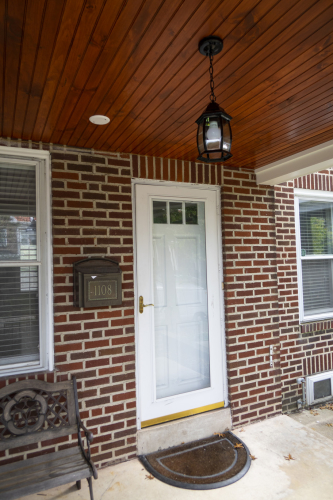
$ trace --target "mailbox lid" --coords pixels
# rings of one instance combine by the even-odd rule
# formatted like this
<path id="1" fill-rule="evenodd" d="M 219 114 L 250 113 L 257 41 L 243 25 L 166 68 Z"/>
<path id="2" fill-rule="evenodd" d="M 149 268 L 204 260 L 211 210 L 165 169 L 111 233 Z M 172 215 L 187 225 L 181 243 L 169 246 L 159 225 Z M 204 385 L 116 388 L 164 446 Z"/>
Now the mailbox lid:
<path id="1" fill-rule="evenodd" d="M 91 257 L 74 263 L 74 271 L 84 274 L 105 274 L 114 273 L 121 274 L 122 272 L 121 268 L 119 267 L 119 263 L 111 259 L 107 258 Z"/>

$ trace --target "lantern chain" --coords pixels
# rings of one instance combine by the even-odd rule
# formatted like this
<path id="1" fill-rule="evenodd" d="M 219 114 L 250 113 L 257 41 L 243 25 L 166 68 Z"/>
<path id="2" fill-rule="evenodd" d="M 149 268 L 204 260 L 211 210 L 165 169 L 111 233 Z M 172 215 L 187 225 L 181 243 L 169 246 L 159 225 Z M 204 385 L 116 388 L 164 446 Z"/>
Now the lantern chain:
<path id="1" fill-rule="evenodd" d="M 210 77 L 210 85 L 211 93 L 210 98 L 211 102 L 215 102 L 216 101 L 216 97 L 214 93 L 214 84 L 213 65 L 213 57 L 211 49 L 209 53 L 210 65 L 209 69 Z"/>

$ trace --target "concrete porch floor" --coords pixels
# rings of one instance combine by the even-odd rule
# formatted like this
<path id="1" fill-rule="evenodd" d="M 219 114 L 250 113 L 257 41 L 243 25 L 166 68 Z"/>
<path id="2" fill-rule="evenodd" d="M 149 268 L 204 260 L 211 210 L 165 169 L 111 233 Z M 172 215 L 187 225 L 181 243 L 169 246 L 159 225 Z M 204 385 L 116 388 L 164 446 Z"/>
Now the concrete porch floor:
<path id="1" fill-rule="evenodd" d="M 95 500 L 157 500 L 213 500 L 223 498 L 230 500 L 333 500 L 333 427 L 326 425 L 333 422 L 333 411 L 326 410 L 306 411 L 290 416 L 283 415 L 232 431 L 248 445 L 251 454 L 256 457 L 246 475 L 239 481 L 223 488 L 205 491 L 186 490 L 170 486 L 156 479 L 148 479 L 148 473 L 137 459 L 99 470 L 99 479 L 93 482 L 94 496 Z M 67 485 L 33 495 L 23 497 L 27 500 L 90 500 L 87 482 L 82 482 L 82 488 L 79 492 L 74 485 Z M 287 461 L 284 457 L 290 454 L 295 460 Z"/>

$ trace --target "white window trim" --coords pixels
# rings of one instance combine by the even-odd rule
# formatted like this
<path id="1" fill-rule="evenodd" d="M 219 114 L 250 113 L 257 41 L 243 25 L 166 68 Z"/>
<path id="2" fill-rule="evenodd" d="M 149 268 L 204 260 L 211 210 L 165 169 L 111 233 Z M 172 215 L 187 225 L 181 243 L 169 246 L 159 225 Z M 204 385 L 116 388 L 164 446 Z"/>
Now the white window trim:
<path id="1" fill-rule="evenodd" d="M 324 372 L 306 377 L 306 393 L 307 405 L 309 405 L 327 401 L 331 400 L 333 396 L 333 371 Z M 327 397 L 314 400 L 314 383 L 323 380 L 329 379 L 330 377 L 331 383 L 331 395 Z"/>
<path id="2" fill-rule="evenodd" d="M 37 236 L 38 240 L 37 249 L 37 260 L 32 262 L 42 270 L 39 274 L 39 315 L 40 337 L 40 360 L 38 361 L 13 364 L 0 366 L 0 376 L 8 376 L 45 371 L 53 371 L 54 367 L 53 301 L 52 281 L 53 276 L 52 253 L 51 212 L 51 170 L 50 153 L 46 151 L 21 148 L 15 148 L 0 146 L 0 160 L 9 163 L 24 164 L 36 166 L 37 220 Z M 1 268 L 16 265 L 21 265 L 25 261 L 15 262 L 6 261 L 0 264 Z"/>
<path id="3" fill-rule="evenodd" d="M 301 257 L 300 219 L 299 214 L 299 200 L 302 199 L 317 201 L 322 200 L 333 202 L 333 193 L 331 192 L 294 188 L 295 212 L 296 245 L 297 265 L 298 290 L 299 306 L 299 319 L 300 323 L 306 323 L 314 321 L 332 319 L 333 317 L 333 312 L 329 313 L 313 315 L 304 315 L 303 290 L 302 267 L 301 260 L 307 260 L 307 257 Z M 317 259 L 332 259 L 333 256 L 327 255 L 315 257 Z"/>

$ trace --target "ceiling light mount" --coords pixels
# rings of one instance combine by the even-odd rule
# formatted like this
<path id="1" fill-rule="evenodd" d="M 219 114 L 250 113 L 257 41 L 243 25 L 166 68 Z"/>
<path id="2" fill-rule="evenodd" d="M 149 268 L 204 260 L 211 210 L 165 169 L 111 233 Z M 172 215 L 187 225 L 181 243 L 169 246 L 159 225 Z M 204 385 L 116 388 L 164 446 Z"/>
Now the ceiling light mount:
<path id="1" fill-rule="evenodd" d="M 105 125 L 109 123 L 110 121 L 110 120 L 107 116 L 101 115 L 94 115 L 89 118 L 89 120 L 90 122 L 96 125 Z"/>
<path id="2" fill-rule="evenodd" d="M 199 155 L 197 159 L 206 163 L 211 163 L 222 162 L 232 157 L 230 152 L 232 139 L 230 120 L 233 118 L 225 112 L 217 103 L 214 91 L 213 57 L 222 51 L 223 45 L 223 41 L 218 37 L 212 36 L 202 39 L 199 43 L 199 52 L 204 56 L 209 57 L 210 63 L 209 71 L 210 77 L 210 103 L 207 107 L 204 112 L 196 121 L 198 125 L 197 138 L 197 144 Z"/>
<path id="3" fill-rule="evenodd" d="M 203 39 L 199 42 L 199 51 L 202 55 L 207 56 L 212 55 L 212 56 L 216 55 L 222 51 L 223 47 L 223 40 L 220 38 L 216 36 L 210 36 Z"/>

